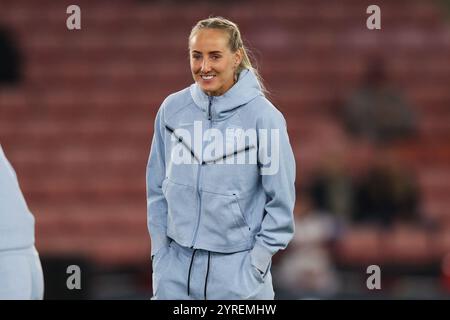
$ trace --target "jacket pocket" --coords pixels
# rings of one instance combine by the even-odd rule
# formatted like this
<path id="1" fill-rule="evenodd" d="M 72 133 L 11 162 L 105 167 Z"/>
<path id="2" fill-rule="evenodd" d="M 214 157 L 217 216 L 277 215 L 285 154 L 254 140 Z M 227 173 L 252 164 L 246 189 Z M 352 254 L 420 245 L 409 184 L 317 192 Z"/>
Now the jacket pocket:
<path id="1" fill-rule="evenodd" d="M 250 239 L 250 230 L 241 212 L 236 195 L 233 194 L 229 195 L 222 194 L 206 191 L 202 191 L 202 206 L 201 223 L 202 233 L 207 241 L 217 248 L 228 248 L 245 242 Z"/>
<path id="2" fill-rule="evenodd" d="M 233 193 L 233 195 L 234 197 L 239 210 L 240 215 L 244 221 L 245 224 L 248 230 L 250 231 L 250 225 L 247 220 L 239 202 L 239 198 L 237 194 Z"/>
<path id="3" fill-rule="evenodd" d="M 198 198 L 194 187 L 176 183 L 169 179 L 163 180 L 162 190 L 167 202 L 168 209 L 167 222 L 167 229 L 168 235 L 173 239 L 178 241 L 178 243 L 187 243 L 191 241 L 191 237 L 194 229 L 198 210 L 197 209 L 197 200 Z"/>

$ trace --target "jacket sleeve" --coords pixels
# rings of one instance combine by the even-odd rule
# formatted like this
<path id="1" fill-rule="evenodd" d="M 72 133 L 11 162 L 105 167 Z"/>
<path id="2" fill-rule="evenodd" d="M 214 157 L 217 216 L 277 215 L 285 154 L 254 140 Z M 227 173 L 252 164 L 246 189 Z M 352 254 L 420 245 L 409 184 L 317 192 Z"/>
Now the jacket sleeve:
<path id="1" fill-rule="evenodd" d="M 162 183 L 165 177 L 165 158 L 164 135 L 164 127 L 162 124 L 162 116 L 163 108 L 161 107 L 157 113 L 154 125 L 154 131 L 151 148 L 146 170 L 147 209 L 147 223 L 151 241 L 151 258 L 162 248 L 168 245 L 169 239 L 167 236 L 167 202 L 162 191 Z"/>
<path id="2" fill-rule="evenodd" d="M 293 212 L 295 201 L 295 185 L 296 167 L 294 155 L 290 144 L 285 120 L 283 116 L 277 109 L 273 108 L 269 114 L 263 117 L 259 122 L 258 129 L 259 135 L 258 158 L 262 184 L 267 199 L 264 209 L 264 216 L 261 225 L 261 230 L 257 233 L 255 245 L 251 252 L 253 265 L 258 268 L 262 273 L 266 273 L 271 261 L 272 256 L 280 249 L 285 249 L 292 238 L 294 233 L 294 221 Z M 260 129 L 267 129 L 267 139 L 263 140 Z M 270 154 L 270 162 L 266 155 Z"/>

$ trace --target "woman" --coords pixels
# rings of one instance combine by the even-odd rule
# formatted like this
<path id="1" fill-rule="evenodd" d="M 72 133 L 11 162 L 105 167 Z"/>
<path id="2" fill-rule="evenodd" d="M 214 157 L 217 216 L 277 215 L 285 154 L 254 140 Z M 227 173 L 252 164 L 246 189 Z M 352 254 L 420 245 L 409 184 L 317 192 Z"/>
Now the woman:
<path id="1" fill-rule="evenodd" d="M 293 212 L 295 197 L 295 163 L 283 116 L 266 98 L 258 74 L 251 64 L 236 24 L 220 17 L 199 21 L 192 30 L 189 39 L 190 65 L 195 84 L 166 98 L 156 116 L 153 139 L 147 169 L 148 226 L 151 238 L 153 275 L 153 299 L 275 299 L 270 269 L 272 256 L 279 250 L 286 247 L 294 233 Z"/>
<path id="2" fill-rule="evenodd" d="M 37 300 L 43 299 L 44 287 L 42 270 L 40 260 L 34 245 L 34 218 L 28 208 L 19 186 L 16 175 L 12 167 L 8 161 L 0 144 L 0 300 L 10 299 L 19 300 L 26 300 L 30 299 Z"/>

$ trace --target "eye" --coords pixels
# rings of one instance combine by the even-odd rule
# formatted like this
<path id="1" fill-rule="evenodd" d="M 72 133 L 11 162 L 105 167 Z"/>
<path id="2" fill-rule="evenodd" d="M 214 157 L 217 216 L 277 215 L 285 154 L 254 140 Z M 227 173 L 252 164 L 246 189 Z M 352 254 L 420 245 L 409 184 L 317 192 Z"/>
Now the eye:
<path id="1" fill-rule="evenodd" d="M 211 58 L 213 60 L 217 60 L 221 58 L 219 55 L 212 55 Z"/>
<path id="2" fill-rule="evenodd" d="M 199 60 L 201 57 L 201 55 L 197 54 L 193 54 L 192 57 L 192 59 L 197 60 Z"/>

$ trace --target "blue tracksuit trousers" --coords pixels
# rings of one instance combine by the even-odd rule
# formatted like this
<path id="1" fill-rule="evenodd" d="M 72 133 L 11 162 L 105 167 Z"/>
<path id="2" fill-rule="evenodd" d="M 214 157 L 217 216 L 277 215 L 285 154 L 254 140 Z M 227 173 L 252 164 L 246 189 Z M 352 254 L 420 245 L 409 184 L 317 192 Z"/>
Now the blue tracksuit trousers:
<path id="1" fill-rule="evenodd" d="M 169 247 L 165 248 L 154 257 L 153 264 L 153 299 L 188 300 L 201 300 L 205 299 L 212 300 L 254 300 L 258 299 L 273 300 L 274 296 L 270 266 L 265 274 L 261 274 L 251 263 L 250 250 L 227 254 L 183 247 L 172 240 Z"/>

